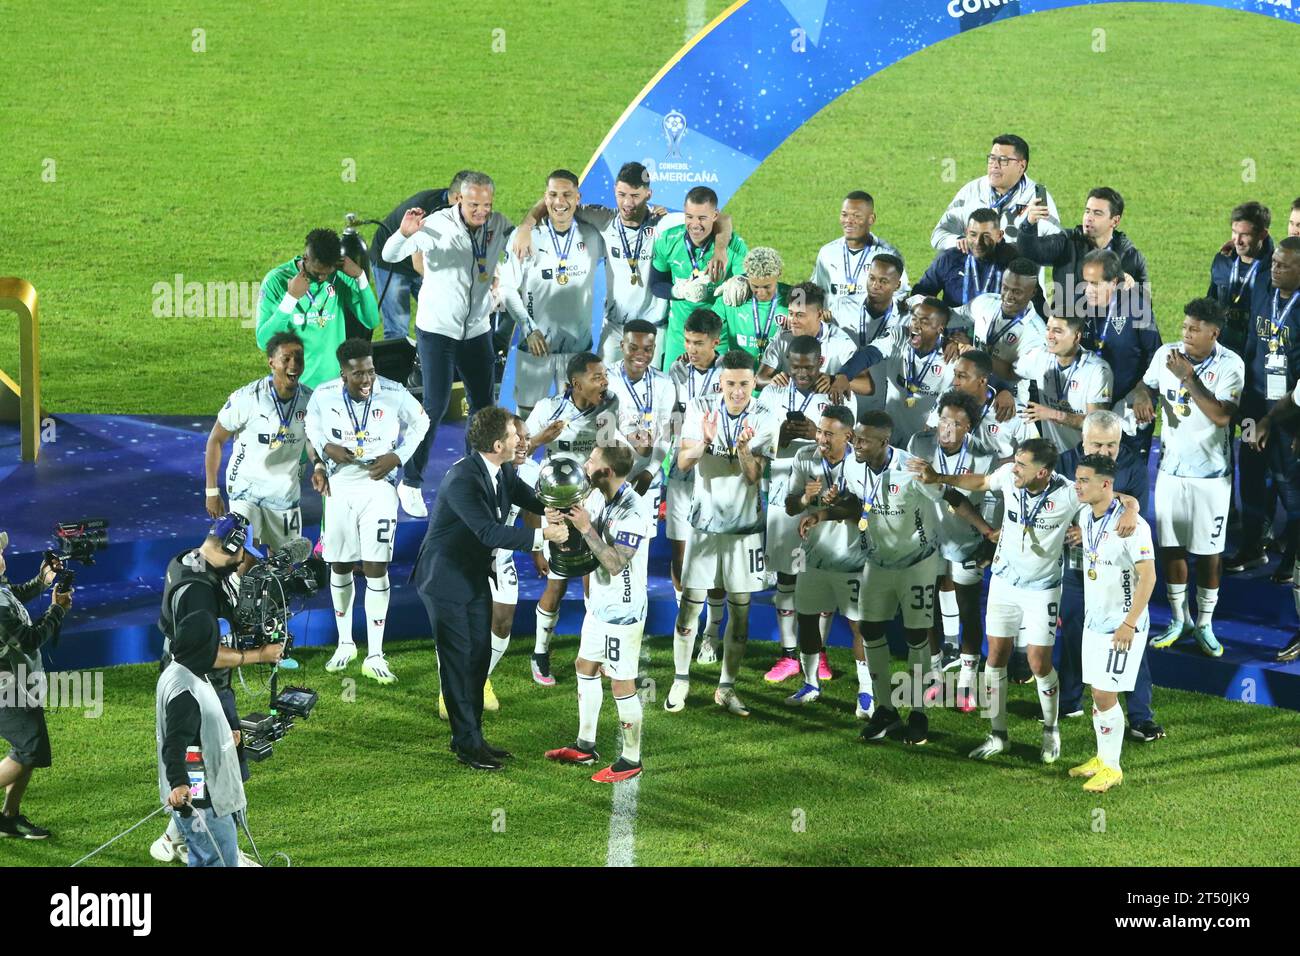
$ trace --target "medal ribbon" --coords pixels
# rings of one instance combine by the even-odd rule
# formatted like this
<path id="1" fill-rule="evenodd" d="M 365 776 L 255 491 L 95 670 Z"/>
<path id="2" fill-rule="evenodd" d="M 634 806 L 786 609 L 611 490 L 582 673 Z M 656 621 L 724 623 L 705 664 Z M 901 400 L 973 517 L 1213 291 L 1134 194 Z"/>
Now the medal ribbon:
<path id="1" fill-rule="evenodd" d="M 701 247 L 697 250 L 692 243 L 689 237 L 684 235 L 683 238 L 685 247 L 689 257 L 692 269 L 693 277 L 704 273 L 707 269 L 701 269 L 698 265 L 696 255 L 698 251 L 702 259 L 704 250 L 712 245 L 713 240 L 712 237 Z"/>
<path id="2" fill-rule="evenodd" d="M 1282 311 L 1279 319 L 1280 295 L 1280 290 L 1275 289 L 1272 305 L 1272 313 L 1270 320 L 1272 331 L 1270 338 L 1270 351 L 1277 351 L 1280 336 L 1280 332 L 1297 301 L 1300 300 L 1300 291 L 1293 292 L 1286 306 Z"/>
<path id="3" fill-rule="evenodd" d="M 268 386 L 276 411 L 277 416 L 280 422 L 280 429 L 282 433 L 287 433 L 292 415 L 295 409 L 300 392 L 296 387 L 293 397 L 287 402 L 287 410 L 284 410 L 286 406 L 282 403 L 274 386 L 273 377 L 269 375 L 267 379 Z"/>
<path id="4" fill-rule="evenodd" d="M 767 303 L 768 307 L 766 319 L 760 330 L 759 303 L 756 296 L 751 298 L 753 326 L 755 338 L 760 348 L 765 347 L 770 337 L 769 335 L 774 319 L 776 301 L 775 297 Z"/>
<path id="5" fill-rule="evenodd" d="M 479 229 L 479 233 L 483 240 L 481 247 L 475 239 L 475 233 L 465 221 L 463 215 L 457 210 L 469 236 L 473 255 L 476 261 L 476 267 L 481 280 L 486 278 L 486 258 L 487 254 L 486 223 Z"/>
<path id="6" fill-rule="evenodd" d="M 889 325 L 891 318 L 897 313 L 897 303 L 892 300 L 888 311 L 878 320 L 870 318 L 866 300 L 864 299 L 859 318 L 859 331 L 858 344 L 860 348 L 871 344 Z M 867 326 L 870 321 L 876 321 L 880 323 L 870 337 L 867 336 Z"/>
<path id="7" fill-rule="evenodd" d="M 359 435 L 358 441 L 359 447 L 365 443 L 366 427 L 371 409 L 371 405 L 373 398 L 373 390 L 366 400 L 359 424 L 354 408 L 354 403 L 345 387 L 344 392 L 345 405 L 354 428 L 354 432 Z"/>
<path id="8" fill-rule="evenodd" d="M 737 444 L 736 440 L 744 427 L 744 423 L 749 413 L 748 407 L 733 419 L 724 404 L 720 406 L 722 414 L 722 423 L 724 435 L 727 445 L 728 452 L 734 451 Z"/>
<path id="9" fill-rule="evenodd" d="M 847 285 L 851 287 L 852 291 L 845 290 L 845 294 L 855 294 L 858 289 L 858 279 L 869 257 L 866 254 L 874 243 L 869 242 L 856 254 L 851 254 L 846 240 L 842 248 L 844 277 Z M 856 265 L 852 264 L 854 256 L 856 255 Z"/>
<path id="10" fill-rule="evenodd" d="M 908 349 L 907 372 L 906 385 L 910 394 L 914 394 L 919 391 L 924 376 L 929 366 L 930 359 L 939 351 L 938 345 L 922 358 L 920 372 L 916 370 L 915 360 L 919 357 L 909 342 Z"/>
<path id="11" fill-rule="evenodd" d="M 569 229 L 565 235 L 565 243 L 562 253 L 559 247 L 559 237 L 548 217 L 547 226 L 553 253 L 558 261 L 557 268 L 557 274 L 564 275 L 567 271 L 567 262 L 576 230 L 576 224 L 571 223 Z"/>
<path id="12" fill-rule="evenodd" d="M 892 462 L 893 450 L 892 445 L 887 452 L 886 462 L 877 476 L 868 464 L 865 469 L 869 477 L 870 489 L 869 493 L 864 500 L 862 517 L 865 519 L 873 509 L 875 499 L 882 485 L 884 477 L 887 473 Z"/>
<path id="13" fill-rule="evenodd" d="M 636 231 L 637 239 L 635 250 L 631 248 L 626 234 L 626 230 L 620 218 L 616 220 L 616 225 L 626 260 L 632 273 L 639 277 L 639 260 L 645 235 L 645 225 L 649 220 L 648 214 Z"/>
<path id="14" fill-rule="evenodd" d="M 706 396 L 709 394 L 709 388 L 713 377 L 717 370 L 716 361 L 715 364 L 704 374 L 701 395 Z M 696 396 L 695 378 L 697 370 L 693 365 L 688 367 L 688 379 L 689 397 L 693 400 Z"/>
<path id="15" fill-rule="evenodd" d="M 941 445 L 939 448 L 938 462 L 941 473 L 958 475 L 962 473 L 962 469 L 965 465 L 969 450 L 970 438 L 969 433 L 964 439 L 959 451 L 956 465 L 952 471 L 949 471 L 947 467 L 948 453 L 944 452 Z"/>
<path id="16" fill-rule="evenodd" d="M 1234 305 L 1239 304 L 1247 290 L 1251 288 L 1261 261 L 1257 258 L 1252 264 L 1241 284 L 1241 289 L 1231 297 Z M 1237 284 L 1241 261 L 1239 257 L 1234 259 L 1233 268 L 1231 273 L 1229 290 L 1230 294 L 1233 286 Z"/>
<path id="17" fill-rule="evenodd" d="M 980 281 L 978 261 L 974 254 L 968 252 L 963 273 L 963 302 L 970 302 L 973 297 L 969 294 L 972 283 L 976 288 L 977 294 L 997 291 L 996 287 L 1000 287 L 1000 272 L 995 262 L 990 262 L 988 272 L 983 281 Z"/>
<path id="18" fill-rule="evenodd" d="M 1031 306 L 1026 306 L 1015 318 L 1002 327 L 1003 328 L 995 333 L 994 328 L 996 322 L 996 318 L 990 322 L 989 333 L 986 339 L 984 346 L 986 350 L 992 350 L 996 345 L 1006 334 L 1019 325 L 1027 314 Z"/>
<path id="19" fill-rule="evenodd" d="M 646 398 L 643 404 L 637 394 L 634 384 L 627 375 L 625 362 L 621 367 L 621 375 L 639 413 L 647 419 L 651 416 L 653 405 L 653 378 L 648 370 L 644 376 L 646 383 Z"/>
<path id="20" fill-rule="evenodd" d="M 1049 477 L 1048 485 L 1041 494 L 1032 512 L 1029 512 L 1027 494 L 1024 488 L 1020 490 L 1021 522 L 1024 527 L 1024 534 L 1028 536 L 1033 523 L 1048 497 L 1051 490 L 1051 482 Z"/>
<path id="21" fill-rule="evenodd" d="M 1091 568 L 1095 569 L 1099 554 L 1099 545 L 1112 516 L 1116 513 L 1120 502 L 1116 499 L 1112 501 L 1106 512 L 1099 521 L 1091 514 L 1089 515 L 1088 538 L 1088 555 L 1090 560 Z"/>

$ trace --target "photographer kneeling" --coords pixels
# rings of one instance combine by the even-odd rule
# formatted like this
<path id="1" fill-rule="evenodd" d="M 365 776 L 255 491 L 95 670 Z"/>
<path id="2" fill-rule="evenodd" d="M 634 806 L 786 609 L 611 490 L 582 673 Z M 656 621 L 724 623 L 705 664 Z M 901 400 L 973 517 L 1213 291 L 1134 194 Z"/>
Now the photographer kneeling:
<path id="1" fill-rule="evenodd" d="M 45 642 L 58 637 L 65 614 L 72 604 L 72 590 L 55 589 L 50 606 L 34 624 L 23 603 L 40 595 L 55 580 L 55 571 L 47 561 L 43 563 L 36 578 L 23 584 L 11 585 L 4 577 L 6 564 L 2 553 L 8 542 L 8 534 L 0 531 L 0 736 L 10 744 L 11 751 L 0 763 L 0 786 L 5 792 L 0 822 L 0 837 L 20 837 L 32 840 L 49 838 L 49 831 L 32 823 L 20 813 L 20 803 L 34 769 L 51 767 L 51 749 L 41 697 L 30 695 L 28 688 L 28 676 L 44 671 L 40 649 Z"/>
<path id="2" fill-rule="evenodd" d="M 283 645 L 272 642 L 254 650 L 240 651 L 221 643 L 218 618 L 233 622 L 237 594 L 231 585 L 231 575 L 244 559 L 248 525 L 242 516 L 230 513 L 216 520 L 200 548 L 189 550 L 175 557 L 167 567 L 159 625 L 165 639 L 159 688 L 179 658 L 177 643 L 186 627 L 192 642 L 201 625 L 213 643 L 211 656 L 205 648 L 193 666 L 184 665 L 212 695 L 224 720 L 225 740 L 231 741 L 229 757 L 233 762 L 242 807 L 242 782 L 248 780 L 248 768 L 240 744 L 240 723 L 230 670 L 251 663 L 278 663 L 283 653 Z M 164 862 L 185 856 L 186 846 L 195 847 L 185 826 L 178 827 L 175 815 L 165 832 L 150 848 L 151 856 Z M 201 835 L 197 838 L 200 855 L 209 862 L 190 861 L 190 865 L 213 865 L 212 841 Z M 236 848 L 234 855 L 227 855 L 225 865 L 255 866 L 259 865 Z M 163 741 L 163 702 L 160 695 L 159 714 L 159 741 Z M 180 718 L 188 729 L 190 717 L 197 721 L 196 710 L 185 706 L 188 716 Z M 191 739 L 181 746 L 182 774 L 186 747 L 199 744 L 197 739 Z M 210 782 L 214 773 L 209 766 L 207 773 Z M 204 754 L 209 749 L 206 739 L 203 743 Z M 228 815 L 230 811 L 219 811 L 217 815 Z"/>

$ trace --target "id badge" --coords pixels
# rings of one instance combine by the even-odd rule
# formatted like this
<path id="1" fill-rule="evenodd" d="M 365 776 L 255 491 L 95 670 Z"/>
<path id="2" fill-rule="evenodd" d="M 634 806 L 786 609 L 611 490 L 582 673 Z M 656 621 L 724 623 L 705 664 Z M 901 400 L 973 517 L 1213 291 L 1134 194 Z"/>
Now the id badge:
<path id="1" fill-rule="evenodd" d="M 1083 547 L 1080 545 L 1067 548 L 1066 559 L 1067 570 L 1076 571 L 1081 571 L 1083 568 Z"/>
<path id="2" fill-rule="evenodd" d="M 1265 356 L 1266 384 L 1266 398 L 1270 401 L 1276 401 L 1281 399 L 1287 394 L 1287 363 L 1286 356 L 1278 351 Z"/>

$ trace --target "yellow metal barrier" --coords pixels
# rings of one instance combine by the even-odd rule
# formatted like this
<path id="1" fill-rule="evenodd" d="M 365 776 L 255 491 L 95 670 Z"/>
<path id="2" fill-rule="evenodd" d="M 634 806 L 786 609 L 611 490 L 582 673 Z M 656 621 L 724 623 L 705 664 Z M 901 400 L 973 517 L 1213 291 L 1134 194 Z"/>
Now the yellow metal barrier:
<path id="1" fill-rule="evenodd" d="M 20 333 L 20 376 L 17 384 L 0 370 L 0 396 L 7 390 L 18 398 L 21 439 L 21 457 L 24 462 L 35 462 L 39 453 L 40 439 L 39 312 L 37 291 L 27 280 L 10 277 L 0 277 L 0 311 L 14 311 L 18 317 Z"/>

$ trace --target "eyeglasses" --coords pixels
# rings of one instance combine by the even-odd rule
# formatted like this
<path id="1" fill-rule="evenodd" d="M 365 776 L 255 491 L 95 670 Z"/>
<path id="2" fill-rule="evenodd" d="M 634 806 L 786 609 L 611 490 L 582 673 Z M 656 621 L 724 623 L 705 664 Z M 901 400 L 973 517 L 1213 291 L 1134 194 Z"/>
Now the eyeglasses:
<path id="1" fill-rule="evenodd" d="M 1023 160 L 1013 156 L 1002 156 L 995 154 L 988 154 L 986 158 L 989 164 L 996 164 L 1002 168 L 1014 162 L 1023 162 Z"/>

